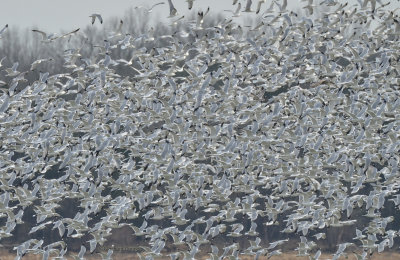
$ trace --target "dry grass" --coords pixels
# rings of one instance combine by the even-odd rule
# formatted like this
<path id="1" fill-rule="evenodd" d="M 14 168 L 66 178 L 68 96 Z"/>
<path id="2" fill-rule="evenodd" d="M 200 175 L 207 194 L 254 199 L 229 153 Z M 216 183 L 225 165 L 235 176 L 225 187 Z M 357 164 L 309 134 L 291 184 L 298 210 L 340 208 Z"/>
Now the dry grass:
<path id="1" fill-rule="evenodd" d="M 380 254 L 374 253 L 370 260 L 400 260 L 400 253 L 390 252 L 385 252 Z M 269 259 L 273 260 L 309 260 L 309 257 L 299 257 L 294 253 L 288 253 L 277 256 L 274 256 Z M 138 255 L 135 253 L 113 253 L 113 259 L 120 260 L 134 260 L 139 259 Z M 0 260 L 14 260 L 16 255 L 6 250 L 0 250 Z M 23 260 L 41 260 L 43 256 L 31 254 L 23 256 Z M 101 259 L 100 254 L 95 254 L 91 255 L 85 256 L 85 259 L 90 260 Z M 356 257 L 351 253 L 346 257 L 341 257 L 340 260 L 356 260 Z M 323 254 L 319 259 L 322 260 L 332 259 L 332 255 L 327 254 Z M 251 260 L 255 258 L 252 256 L 244 256 L 239 259 L 246 260 Z M 196 259 L 205 260 L 209 258 L 208 254 L 203 256 Z M 168 256 L 156 258 L 159 259 L 170 259 Z M 68 260 L 73 259 L 72 257 L 67 257 Z M 266 257 L 259 259 L 268 259 Z"/>

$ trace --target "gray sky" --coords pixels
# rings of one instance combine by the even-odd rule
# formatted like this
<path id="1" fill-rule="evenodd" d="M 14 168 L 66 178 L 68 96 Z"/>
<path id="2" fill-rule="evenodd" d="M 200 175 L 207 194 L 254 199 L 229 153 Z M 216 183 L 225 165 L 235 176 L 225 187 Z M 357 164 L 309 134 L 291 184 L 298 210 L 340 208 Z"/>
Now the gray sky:
<path id="1" fill-rule="evenodd" d="M 78 28 L 84 28 L 91 23 L 88 16 L 94 13 L 99 13 L 103 16 L 105 24 L 112 17 L 122 17 L 127 9 L 141 5 L 148 6 L 163 1 L 167 4 L 157 6 L 150 15 L 155 18 L 166 18 L 169 12 L 168 7 L 167 0 L 84 0 L 20 0 L 1 0 L 2 6 L 0 9 L 0 27 L 8 23 L 10 27 L 28 28 L 30 29 L 35 28 L 45 31 L 49 33 L 53 32 L 66 31 Z M 193 10 L 204 10 L 209 6 L 213 12 L 219 12 L 225 9 L 233 9 L 232 0 L 195 0 Z M 186 0 L 172 0 L 181 16 L 188 13 Z M 299 0 L 289 0 L 289 8 L 295 8 L 307 4 Z M 253 0 L 253 9 L 256 9 L 257 0 Z M 239 0 L 244 7 L 246 0 Z M 400 5 L 396 0 L 397 8 Z M 356 0 L 352 0 L 351 2 L 356 3 Z M 267 5 L 271 1 L 267 0 Z M 227 11 L 225 15 L 230 15 Z M 316 0 L 313 2 L 321 2 Z"/>

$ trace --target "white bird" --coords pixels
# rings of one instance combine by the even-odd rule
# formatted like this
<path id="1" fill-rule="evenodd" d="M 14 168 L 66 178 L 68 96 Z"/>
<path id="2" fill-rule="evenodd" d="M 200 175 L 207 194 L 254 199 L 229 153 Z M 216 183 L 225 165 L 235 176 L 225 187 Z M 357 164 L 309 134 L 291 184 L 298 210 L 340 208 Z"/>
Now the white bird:
<path id="1" fill-rule="evenodd" d="M 194 0 L 186 0 L 188 4 L 188 8 L 190 11 L 193 7 Z"/>
<path id="2" fill-rule="evenodd" d="M 319 258 L 321 255 L 321 250 L 318 250 L 313 257 L 310 257 L 310 260 L 319 260 Z"/>
<path id="3" fill-rule="evenodd" d="M 153 5 L 149 8 L 143 7 L 145 6 L 138 6 L 134 8 L 137 9 L 142 8 L 146 9 L 147 12 L 150 13 L 154 10 L 152 9 L 159 5 L 165 4 L 165 2 L 160 2 L 158 3 L 157 3 Z"/>
<path id="4" fill-rule="evenodd" d="M 247 0 L 246 6 L 244 12 L 253 12 L 251 9 L 252 1 L 253 0 Z"/>
<path id="5" fill-rule="evenodd" d="M 96 13 L 89 16 L 90 18 L 91 16 L 91 21 L 92 25 L 93 25 L 96 19 L 97 18 L 101 24 L 103 23 L 103 19 L 101 15 L 100 14 L 96 14 Z"/>
<path id="6" fill-rule="evenodd" d="M 262 4 L 266 2 L 266 0 L 259 0 L 258 4 L 257 5 L 256 14 L 258 14 L 260 12 Z"/>
<path id="7" fill-rule="evenodd" d="M 209 6 L 207 10 L 205 13 L 203 11 L 199 12 L 198 12 L 196 25 L 197 27 L 201 27 L 201 26 L 203 22 L 204 17 L 207 15 L 210 9 Z"/>
<path id="8" fill-rule="evenodd" d="M 312 15 L 314 13 L 314 9 L 315 5 L 313 5 L 313 0 L 308 0 L 308 4 L 304 7 L 303 8 L 303 9 L 307 9 L 309 13 L 309 15 Z"/>
<path id="9" fill-rule="evenodd" d="M 374 12 L 376 7 L 376 0 L 364 0 L 362 8 L 365 9 L 367 6 L 369 1 L 370 3 L 371 1 L 371 11 Z"/>
<path id="10" fill-rule="evenodd" d="M 31 66 L 30 70 L 35 70 L 42 62 L 53 61 L 53 59 L 52 58 L 48 58 L 46 59 L 39 59 L 35 61 L 31 64 Z"/>
<path id="11" fill-rule="evenodd" d="M 84 255 L 86 252 L 86 247 L 82 245 L 81 244 L 81 248 L 79 253 L 78 254 L 78 258 L 81 259 L 82 259 Z"/>
<path id="12" fill-rule="evenodd" d="M 169 17 L 173 17 L 177 15 L 177 10 L 174 6 L 172 2 L 172 0 L 168 0 L 170 10 L 170 14 Z"/>
<path id="13" fill-rule="evenodd" d="M 34 32 L 38 33 L 42 35 L 42 42 L 51 42 L 57 39 L 63 38 L 70 35 L 77 33 L 77 32 L 81 29 L 79 28 L 67 33 L 60 36 L 56 36 L 54 33 L 48 34 L 42 31 L 35 29 L 31 30 Z"/>
<path id="14" fill-rule="evenodd" d="M 42 41 L 45 42 L 49 42 L 54 40 L 57 39 L 57 35 L 56 37 L 54 33 L 52 33 L 48 35 L 44 32 L 39 30 L 34 29 L 31 31 L 38 33 L 42 35 Z"/>
<path id="15" fill-rule="evenodd" d="M 239 3 L 235 12 L 234 12 L 231 10 L 223 10 L 225 11 L 232 12 L 233 13 L 233 17 L 237 17 L 240 16 L 241 3 Z"/>
<path id="16" fill-rule="evenodd" d="M 7 76 L 13 77 L 18 75 L 19 74 L 20 74 L 19 70 L 18 72 L 17 69 L 19 65 L 19 62 L 15 62 L 11 68 L 8 68 L 4 70 L 7 72 L 7 73 L 6 77 Z"/>
<path id="17" fill-rule="evenodd" d="M 283 1 L 282 5 L 276 2 L 274 3 L 277 4 L 279 8 L 281 13 L 284 12 L 286 12 L 287 4 L 288 3 L 287 0 L 283 0 Z"/>

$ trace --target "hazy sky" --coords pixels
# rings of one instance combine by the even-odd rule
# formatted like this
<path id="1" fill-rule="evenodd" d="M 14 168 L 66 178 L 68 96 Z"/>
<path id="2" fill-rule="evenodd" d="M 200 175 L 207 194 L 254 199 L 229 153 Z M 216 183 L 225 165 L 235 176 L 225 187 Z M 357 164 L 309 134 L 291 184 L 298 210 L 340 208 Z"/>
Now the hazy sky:
<path id="1" fill-rule="evenodd" d="M 157 6 L 150 15 L 155 18 L 167 18 L 169 10 L 167 0 L 84 0 L 1 0 L 2 6 L 0 9 L 0 28 L 8 23 L 10 27 L 29 28 L 39 29 L 50 33 L 53 32 L 65 31 L 79 28 L 83 28 L 90 24 L 90 19 L 88 16 L 94 13 L 101 13 L 106 24 L 110 17 L 122 17 L 127 9 L 142 5 L 147 6 L 163 1 L 167 4 Z M 196 0 L 192 11 L 204 10 L 209 6 L 213 12 L 219 12 L 225 9 L 233 9 L 232 0 Z M 188 13 L 186 0 L 172 0 L 181 16 Z M 307 4 L 299 0 L 288 0 L 290 7 L 293 8 Z M 258 0 L 253 0 L 253 9 L 255 9 Z M 246 0 L 239 0 L 244 7 Z M 269 4 L 271 0 L 267 0 L 267 5 Z M 319 2 L 322 0 L 314 0 L 314 2 Z M 350 1 L 356 4 L 356 0 Z M 227 16 L 230 13 L 226 12 Z"/>

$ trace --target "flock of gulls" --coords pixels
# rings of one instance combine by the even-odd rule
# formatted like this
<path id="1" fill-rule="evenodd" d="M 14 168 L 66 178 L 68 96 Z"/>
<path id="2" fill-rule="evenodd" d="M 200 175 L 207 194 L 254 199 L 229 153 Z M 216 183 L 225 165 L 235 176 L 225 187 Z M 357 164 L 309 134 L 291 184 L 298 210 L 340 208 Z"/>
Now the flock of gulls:
<path id="1" fill-rule="evenodd" d="M 384 214 L 389 207 L 398 213 L 400 203 L 399 144 L 400 117 L 399 56 L 400 19 L 395 10 L 387 10 L 383 1 L 365 0 L 353 5 L 332 0 L 304 2 L 301 14 L 287 9 L 287 1 L 233 1 L 233 9 L 225 12 L 227 18 L 215 26 L 203 27 L 207 12 L 196 9 L 196 1 L 187 0 L 189 9 L 196 10 L 196 21 L 188 21 L 190 30 L 177 31 L 172 35 L 155 36 L 151 30 L 141 36 L 125 33 L 121 22 L 120 30 L 100 44 L 102 49 L 93 57 L 82 57 L 79 48 L 64 51 L 65 73 L 52 75 L 42 71 L 36 81 L 28 83 L 24 76 L 30 71 L 18 71 L 18 60 L 9 68 L 1 67 L 0 128 L 1 140 L 0 165 L 0 241 L 13 236 L 16 228 L 26 223 L 28 207 L 36 213 L 24 242 L 13 248 L 17 260 L 28 254 L 42 254 L 44 259 L 64 259 L 69 256 L 79 259 L 98 254 L 104 259 L 113 259 L 113 248 L 102 250 L 113 230 L 130 226 L 134 235 L 144 241 L 138 256 L 147 260 L 159 257 L 175 259 L 194 259 L 205 256 L 210 259 L 238 259 L 246 255 L 258 259 L 280 255 L 290 246 L 298 255 L 317 260 L 327 253 L 319 246 L 331 229 L 342 227 L 353 234 L 353 238 L 338 240 L 330 260 L 353 254 L 359 259 L 366 259 L 385 250 L 394 250 L 400 231 L 392 225 L 396 216 Z M 61 202 L 73 198 L 79 203 L 73 218 L 61 215 Z M 243 12 L 253 12 L 258 24 L 247 26 L 234 21 Z M 37 30 L 46 44 L 82 33 L 77 29 L 67 34 L 56 37 Z M 275 227 L 282 227 L 280 232 L 285 239 L 265 241 L 263 232 Z M 80 250 L 73 252 L 67 242 L 82 239 Z M 130 54 L 130 61 L 112 54 L 119 48 Z M 181 18 L 172 1 L 168 0 L 170 16 Z M 124 77 L 117 73 L 120 67 L 130 68 L 133 75 Z M 52 59 L 39 59 L 31 67 L 37 70 Z M 136 9 L 148 13 L 166 3 Z M 100 14 L 92 14 L 91 23 L 104 22 Z M 48 236 L 37 237 L 38 232 L 57 233 L 50 242 Z M 153 43 L 153 48 L 137 47 L 140 42 Z M 1 38 L 5 37 L 6 25 L 0 32 Z"/>

